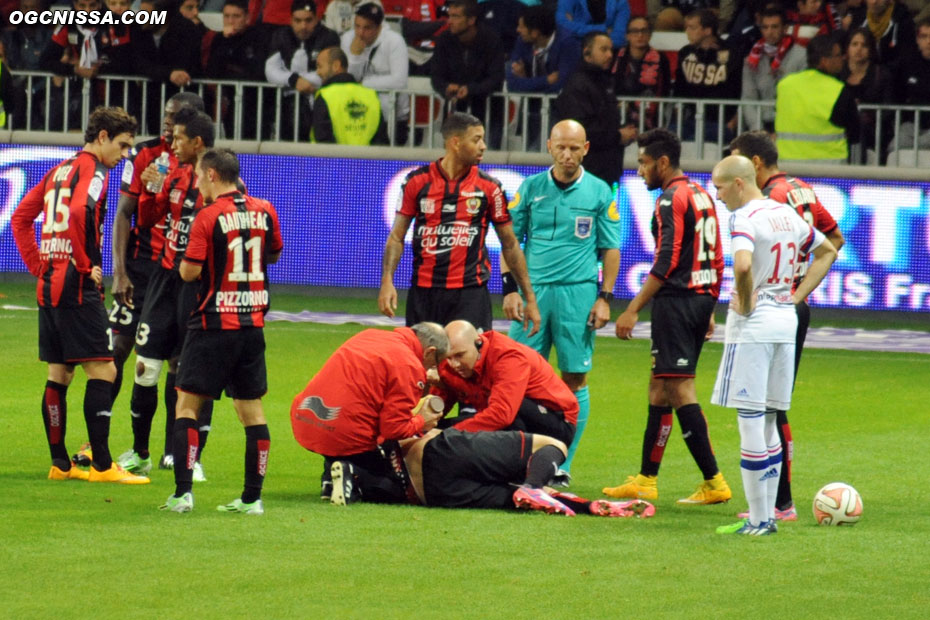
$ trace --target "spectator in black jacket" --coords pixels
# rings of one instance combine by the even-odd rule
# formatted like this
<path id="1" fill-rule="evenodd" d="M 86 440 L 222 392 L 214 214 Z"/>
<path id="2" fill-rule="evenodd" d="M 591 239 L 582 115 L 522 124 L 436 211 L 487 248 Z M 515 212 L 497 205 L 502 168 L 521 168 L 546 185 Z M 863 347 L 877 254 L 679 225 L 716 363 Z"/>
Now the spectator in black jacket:
<path id="1" fill-rule="evenodd" d="M 434 90 L 446 99 L 450 106 L 457 111 L 469 111 L 484 122 L 490 94 L 501 89 L 505 76 L 505 57 L 500 40 L 496 33 L 485 25 L 477 22 L 477 3 L 473 0 L 452 0 L 448 3 L 449 29 L 439 37 L 431 63 L 431 83 Z M 499 148 L 502 128 L 503 101 L 491 99 L 489 136 L 491 148 Z"/>
<path id="2" fill-rule="evenodd" d="M 718 37 L 719 22 L 715 13 L 708 9 L 702 9 L 685 16 L 685 32 L 689 43 L 679 51 L 675 85 L 673 91 L 674 96 L 680 98 L 715 99 L 739 99 L 741 90 L 741 80 L 743 59 Z M 704 110 L 704 141 L 717 142 L 720 125 L 719 109 L 717 105 L 705 105 Z M 693 140 L 696 134 L 695 123 L 695 105 L 687 105 L 685 109 L 680 134 L 682 141 Z M 726 144 L 735 136 L 736 122 L 736 106 L 725 108 L 722 119 L 726 126 L 722 143 Z"/>
<path id="3" fill-rule="evenodd" d="M 930 106 L 930 18 L 926 18 L 916 23 L 916 44 L 910 53 L 899 61 L 894 72 L 894 99 L 897 104 Z M 915 126 L 913 112 L 904 114 L 900 132 L 895 138 L 895 149 L 912 149 L 916 131 L 918 148 L 930 148 L 930 113 L 925 112 L 920 115 L 919 128 Z"/>
<path id="4" fill-rule="evenodd" d="M 200 29 L 178 11 L 176 0 L 142 0 L 139 7 L 140 12 L 166 11 L 168 16 L 164 24 L 160 25 L 145 24 L 134 29 L 133 36 L 137 52 L 141 59 L 139 71 L 150 79 L 148 100 L 153 103 L 147 106 L 146 133 L 156 132 L 159 125 L 162 106 L 157 103 L 161 100 L 161 85 L 165 85 L 164 102 L 201 75 L 201 48 L 202 34 Z"/>
<path id="5" fill-rule="evenodd" d="M 25 111 L 15 118 L 14 128 L 25 128 L 26 90 L 28 83 L 25 77 L 10 74 L 10 70 L 17 71 L 41 71 L 40 62 L 41 56 L 51 37 L 52 30 L 46 26 L 21 23 L 13 29 L 5 30 L 0 35 L 4 49 L 3 71 L 13 82 L 9 100 L 4 96 L 4 103 L 8 117 L 11 107 Z M 43 129 L 47 115 L 45 109 L 45 80 L 32 80 L 32 129 Z M 19 9 L 24 12 L 45 10 L 47 6 L 46 0 L 20 0 Z"/>
<path id="6" fill-rule="evenodd" d="M 590 146 L 585 162 L 585 169 L 611 185 L 617 183 L 622 173 L 624 146 L 636 138 L 636 130 L 633 126 L 621 127 L 620 112 L 613 89 L 613 81 L 610 71 L 614 58 L 611 38 L 604 32 L 593 32 L 585 35 L 582 44 L 582 61 L 575 73 L 571 75 L 564 88 L 552 105 L 554 121 L 569 119 L 577 120 L 585 129 Z"/>
<path id="7" fill-rule="evenodd" d="M 908 7 L 901 2 L 894 2 L 890 0 L 865 0 L 865 5 L 852 13 L 852 28 L 863 27 L 870 29 L 876 39 L 877 49 L 876 62 L 883 64 L 891 64 L 904 57 L 909 56 L 914 48 L 915 36 L 915 26 Z"/>
<path id="8" fill-rule="evenodd" d="M 265 62 L 265 76 L 268 82 L 290 89 L 284 92 L 280 114 L 281 130 L 280 134 L 283 139 L 295 140 L 309 135 L 313 94 L 320 86 L 321 80 L 315 69 L 318 55 L 324 49 L 340 45 L 339 35 L 322 24 L 314 0 L 294 0 L 291 9 L 291 27 L 278 29 L 272 37 L 268 57 Z M 298 109 L 298 124 L 296 136 L 293 120 L 295 101 Z"/>
<path id="9" fill-rule="evenodd" d="M 223 9 L 223 34 L 213 37 L 206 62 L 205 73 L 208 78 L 244 81 L 265 81 L 264 66 L 267 55 L 265 40 L 258 28 L 248 26 L 248 12 L 245 0 L 226 0 Z M 241 139 L 256 139 L 256 125 L 265 119 L 257 119 L 257 90 L 247 86 L 243 91 L 243 107 L 241 115 L 242 130 Z M 218 87 L 216 96 L 220 97 L 225 137 L 234 138 L 235 112 L 233 108 L 234 86 Z M 207 109 L 214 109 L 215 102 L 207 102 Z"/>

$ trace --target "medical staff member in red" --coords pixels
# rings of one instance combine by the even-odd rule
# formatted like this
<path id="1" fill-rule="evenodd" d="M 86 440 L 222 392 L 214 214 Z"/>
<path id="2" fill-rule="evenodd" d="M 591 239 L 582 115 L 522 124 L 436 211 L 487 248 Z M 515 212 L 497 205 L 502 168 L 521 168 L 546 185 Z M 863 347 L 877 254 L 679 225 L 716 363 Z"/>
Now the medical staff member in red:
<path id="1" fill-rule="evenodd" d="M 476 414 L 450 420 L 455 428 L 465 431 L 519 430 L 549 436 L 570 445 L 575 432 L 579 406 L 574 394 L 558 376 L 548 361 L 533 349 L 497 332 L 490 331 L 479 334 L 474 326 L 466 321 L 454 321 L 445 327 L 450 343 L 449 358 L 438 367 L 440 384 L 433 390 L 443 397 L 448 410 L 455 401 L 470 403 L 476 410 Z"/>
<path id="2" fill-rule="evenodd" d="M 379 440 L 399 440 L 431 430 L 442 415 L 423 406 L 413 414 L 426 391 L 426 372 L 444 359 L 449 349 L 448 339 L 441 325 L 426 322 L 391 331 L 368 329 L 357 334 L 340 346 L 292 402 L 291 419 L 294 436 L 301 446 L 325 457 L 321 497 L 327 499 L 332 488 L 328 481 L 333 469 L 340 469 L 340 475 L 353 463 L 371 470 L 383 469 L 383 458 L 378 448 Z"/>

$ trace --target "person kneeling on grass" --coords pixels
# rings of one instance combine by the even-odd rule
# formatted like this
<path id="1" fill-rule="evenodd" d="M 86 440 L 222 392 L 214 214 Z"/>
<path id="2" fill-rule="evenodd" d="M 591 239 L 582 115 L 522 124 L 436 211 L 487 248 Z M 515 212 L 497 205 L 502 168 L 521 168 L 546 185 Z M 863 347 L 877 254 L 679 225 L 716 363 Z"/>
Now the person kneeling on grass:
<path id="1" fill-rule="evenodd" d="M 334 465 L 332 504 L 340 505 L 367 500 L 367 490 L 374 487 L 382 498 L 385 485 L 401 488 L 409 503 L 448 508 L 477 508 L 542 510 L 547 513 L 573 516 L 578 513 L 609 517 L 651 517 L 655 512 L 654 506 L 642 500 L 619 502 L 600 500 L 591 501 L 569 493 L 562 493 L 545 486 L 565 459 L 567 448 L 564 442 L 548 436 L 520 431 L 468 432 L 452 429 L 433 429 L 422 437 L 406 439 L 381 447 L 393 471 L 387 480 L 347 461 L 337 461 Z"/>

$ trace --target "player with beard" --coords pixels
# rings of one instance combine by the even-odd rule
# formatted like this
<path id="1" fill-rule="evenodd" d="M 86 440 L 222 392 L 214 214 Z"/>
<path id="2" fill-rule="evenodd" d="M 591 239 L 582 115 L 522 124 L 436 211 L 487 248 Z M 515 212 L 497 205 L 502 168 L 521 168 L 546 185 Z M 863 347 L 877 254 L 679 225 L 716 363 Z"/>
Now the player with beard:
<path id="1" fill-rule="evenodd" d="M 513 230 L 504 192 L 499 181 L 478 169 L 486 147 L 482 122 L 472 115 L 455 111 L 443 121 L 442 132 L 445 142 L 445 155 L 437 161 L 416 169 L 408 175 L 401 190 L 402 196 L 384 251 L 378 305 L 381 313 L 392 318 L 397 307 L 397 292 L 392 279 L 404 250 L 404 238 L 411 223 L 415 220 L 413 239 L 414 273 L 407 299 L 406 323 L 409 327 L 424 320 L 444 324 L 456 319 L 464 319 L 485 330 L 492 329 L 491 301 L 487 286 L 491 273 L 491 264 L 486 245 L 488 226 L 493 223 L 501 244 L 501 252 L 526 299 L 523 327 L 533 322 L 531 334 L 539 330 L 540 314 L 528 275 L 525 258 Z"/>
<path id="2" fill-rule="evenodd" d="M 733 494 L 718 468 L 708 433 L 707 422 L 697 398 L 695 384 L 696 368 L 704 341 L 710 338 L 714 328 L 714 311 L 723 274 L 724 263 L 714 202 L 703 188 L 689 180 L 683 173 L 679 164 L 681 144 L 677 135 L 665 129 L 653 129 L 639 137 L 639 173 L 649 190 L 662 189 L 656 204 L 651 226 L 656 248 L 653 266 L 640 290 L 616 322 L 617 338 L 630 339 L 640 311 L 652 299 L 652 374 L 649 385 L 648 415 L 639 473 L 621 485 L 603 490 L 608 496 L 653 499 L 658 498 L 657 475 L 672 426 L 672 410 L 676 411 L 684 440 L 705 479 L 691 496 L 677 500 L 679 504 L 710 504 L 728 501 Z"/>
<path id="3" fill-rule="evenodd" d="M 163 361 L 169 361 L 168 385 L 174 387 L 177 373 L 177 358 L 183 343 L 187 319 L 195 303 L 196 287 L 182 282 L 178 270 L 187 246 L 191 223 L 203 204 L 196 180 L 194 166 L 201 155 L 214 145 L 214 124 L 205 113 L 188 108 L 176 113 L 172 144 L 179 165 L 170 172 L 159 194 L 144 193 L 140 197 L 136 220 L 142 228 L 151 227 L 162 221 L 166 221 L 165 242 L 160 253 L 158 265 L 152 274 L 135 341 L 137 359 L 131 406 L 134 441 L 132 449 L 122 454 L 118 460 L 127 471 L 146 473 L 153 467 L 148 445 L 152 423 L 157 407 L 157 385 Z M 212 414 L 212 402 L 207 402 L 202 414 L 199 447 L 203 450 Z M 174 404 L 174 390 L 167 395 L 166 403 Z M 194 479 L 204 480 L 200 465 Z"/>
<path id="4" fill-rule="evenodd" d="M 175 114 L 186 106 L 203 112 L 204 106 L 202 99 L 194 93 L 179 93 L 168 100 L 164 111 L 162 136 L 135 144 L 125 162 L 121 179 L 120 195 L 113 227 L 112 253 L 113 259 L 113 281 L 111 289 L 114 300 L 109 316 L 109 325 L 113 339 L 114 357 L 117 373 L 113 386 L 112 398 L 114 403 L 121 388 L 124 365 L 132 349 L 150 277 L 157 266 L 164 241 L 164 221 L 147 228 L 138 226 L 137 210 L 140 194 L 149 193 L 147 181 L 155 180 L 157 173 L 155 162 L 162 153 L 169 154 L 169 170 L 177 167 L 177 160 L 171 148 Z M 169 423 L 174 417 L 174 384 L 165 387 L 165 400 Z M 166 449 L 159 466 L 170 469 L 170 448 L 166 431 Z M 83 451 L 74 456 L 76 463 L 80 461 Z"/>

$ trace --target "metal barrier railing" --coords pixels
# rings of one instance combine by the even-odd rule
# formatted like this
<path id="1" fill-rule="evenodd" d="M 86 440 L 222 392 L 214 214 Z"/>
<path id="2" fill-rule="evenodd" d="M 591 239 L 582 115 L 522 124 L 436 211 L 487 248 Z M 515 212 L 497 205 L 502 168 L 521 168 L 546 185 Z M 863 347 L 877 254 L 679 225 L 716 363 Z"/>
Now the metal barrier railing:
<path id="1" fill-rule="evenodd" d="M 184 89 L 138 77 L 120 76 L 100 76 L 92 80 L 68 79 L 45 72 L 17 72 L 14 77 L 24 86 L 26 109 L 9 116 L 12 127 L 29 131 L 63 131 L 84 129 L 89 111 L 96 105 L 120 105 L 136 115 L 140 122 L 140 135 L 160 134 L 162 111 L 168 98 L 180 90 L 193 91 L 203 97 L 217 128 L 217 136 L 224 139 L 293 142 L 309 142 L 312 99 L 291 89 L 265 83 L 227 80 L 196 80 Z M 652 97 L 618 97 L 622 125 L 634 124 L 640 132 L 656 126 L 670 127 L 683 137 L 683 157 L 695 159 L 716 159 L 737 132 L 767 126 L 774 117 L 775 101 L 747 101 L 716 99 L 679 99 Z M 483 112 L 490 149 L 534 153 L 545 152 L 545 138 L 552 121 L 554 95 L 505 92 L 491 94 Z M 864 123 L 861 158 L 858 152 L 853 153 L 853 163 L 884 163 L 889 153 L 916 152 L 930 149 L 930 106 L 898 106 L 863 104 L 858 107 Z M 391 146 L 439 148 L 443 145 L 438 126 L 452 105 L 435 93 L 422 89 L 379 91 Z M 927 136 L 921 136 L 920 128 L 926 124 Z"/>

